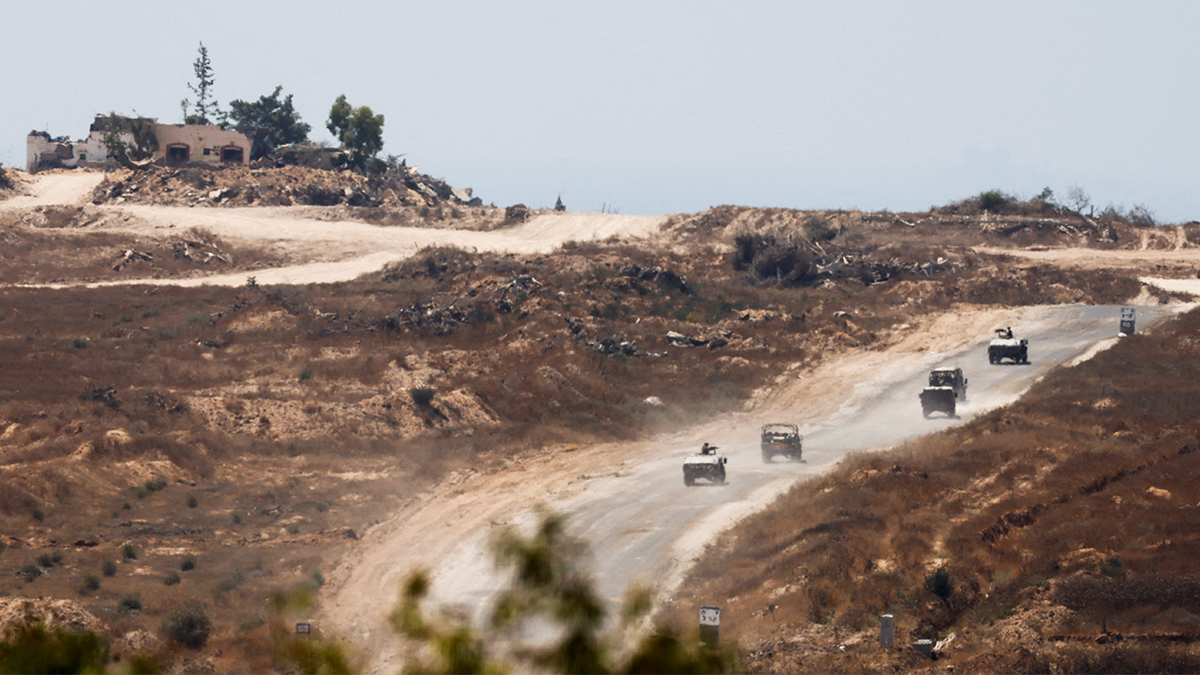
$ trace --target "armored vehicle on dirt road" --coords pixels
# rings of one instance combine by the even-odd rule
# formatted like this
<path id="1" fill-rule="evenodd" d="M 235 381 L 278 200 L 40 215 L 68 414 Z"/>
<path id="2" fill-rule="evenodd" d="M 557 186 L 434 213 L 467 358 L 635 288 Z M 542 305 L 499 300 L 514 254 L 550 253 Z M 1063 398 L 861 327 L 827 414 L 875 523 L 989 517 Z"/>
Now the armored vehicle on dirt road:
<path id="1" fill-rule="evenodd" d="M 968 381 L 963 374 L 961 368 L 938 368 L 931 370 L 929 375 L 928 386 L 933 387 L 939 387 L 946 386 L 951 387 L 954 391 L 957 399 L 965 401 Z"/>
<path id="2" fill-rule="evenodd" d="M 725 465 L 728 459 L 716 454 L 717 447 L 704 443 L 700 453 L 688 456 L 684 461 L 683 470 L 685 486 L 693 486 L 698 479 L 704 479 L 713 484 L 724 484 L 726 479 Z"/>
<path id="3" fill-rule="evenodd" d="M 956 410 L 957 398 L 953 388 L 948 386 L 930 386 L 923 389 L 919 395 L 924 417 L 928 418 L 933 412 L 944 412 L 949 417 L 956 417 Z"/>
<path id="4" fill-rule="evenodd" d="M 931 371 L 929 375 L 928 386 L 924 388 L 920 395 L 920 400 L 924 416 L 929 417 L 932 412 L 944 412 L 950 417 L 956 417 L 956 407 L 959 400 L 965 400 L 966 394 L 967 381 L 960 368 L 938 368 Z"/>
<path id="5" fill-rule="evenodd" d="M 803 438 L 799 433 L 797 424 L 771 423 L 763 426 L 761 432 L 761 449 L 763 461 L 767 463 L 771 462 L 774 456 L 782 455 L 789 459 L 797 461 L 801 460 Z"/>
<path id="6" fill-rule="evenodd" d="M 1028 340 L 1014 338 L 1010 326 L 1003 329 L 996 329 L 996 337 L 991 340 L 988 349 L 989 363 L 998 365 L 1004 359 L 1008 359 L 1017 364 L 1028 364 Z"/>

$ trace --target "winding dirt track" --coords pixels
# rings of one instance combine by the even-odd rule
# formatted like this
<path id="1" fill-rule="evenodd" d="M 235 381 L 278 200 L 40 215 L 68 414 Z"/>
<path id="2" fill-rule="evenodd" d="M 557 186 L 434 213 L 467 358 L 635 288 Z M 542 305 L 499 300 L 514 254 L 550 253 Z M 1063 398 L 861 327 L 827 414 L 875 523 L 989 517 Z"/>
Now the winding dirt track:
<path id="1" fill-rule="evenodd" d="M 370 654 L 369 673 L 394 673 L 402 666 L 400 646 L 385 623 L 404 575 L 420 566 L 435 570 L 433 599 L 479 617 L 496 583 L 486 552 L 487 535 L 497 523 L 530 523 L 533 505 L 544 503 L 565 514 L 577 533 L 592 541 L 601 592 L 616 600 L 632 581 L 649 581 L 661 592 L 670 592 L 694 557 L 723 530 L 763 506 L 797 480 L 827 469 L 851 450 L 882 447 L 962 420 L 922 420 L 916 398 L 922 374 L 935 365 L 961 365 L 972 381 L 963 419 L 1012 401 L 1049 369 L 1087 355 L 1113 341 L 1117 309 L 1075 306 L 986 311 L 922 318 L 889 338 L 880 350 L 848 354 L 810 371 L 789 371 L 775 387 L 762 391 L 746 408 L 643 443 L 597 445 L 554 454 L 515 459 L 500 471 L 456 475 L 362 534 L 360 545 L 332 573 L 319 616 L 324 632 L 345 635 L 361 654 Z M 221 237 L 285 248 L 299 266 L 252 272 L 259 283 L 310 283 L 353 279 L 429 245 L 446 243 L 492 251 L 544 254 L 571 240 L 653 236 L 664 218 L 590 214 L 542 215 L 519 227 L 493 232 L 378 227 L 354 222 L 331 222 L 302 218 L 302 208 L 242 209 L 114 206 L 105 208 L 133 214 L 128 231 L 143 236 L 160 236 L 191 227 L 207 228 Z M 27 195 L 0 202 L 0 209 L 76 203 L 101 179 L 100 173 L 40 175 Z M 806 435 L 805 463 L 761 465 L 754 442 L 760 424 L 778 421 L 798 422 Z M 730 458 L 729 486 L 685 489 L 681 479 L 681 459 L 704 441 L 715 442 Z M 1009 324 L 1033 340 L 1033 366 L 1002 368 L 982 362 L 983 346 L 992 329 Z M 1093 251 L 1038 254 L 1038 261 L 1100 266 L 1110 257 Z M 127 281 L 122 283 L 244 284 L 246 273 L 197 279 Z M 1139 307 L 1139 327 L 1189 306 Z M 1154 253 L 1150 258 L 1185 262 L 1200 261 L 1195 249 Z"/>
<path id="2" fill-rule="evenodd" d="M 87 285 L 94 286 L 134 284 L 209 285 L 241 286 L 251 274 L 259 284 L 327 283 L 350 280 L 382 269 L 387 263 L 409 257 L 423 247 L 451 244 L 465 249 L 522 254 L 548 253 L 569 241 L 593 241 L 616 237 L 646 238 L 657 232 L 665 217 L 586 213 L 541 214 L 518 226 L 494 231 L 481 231 L 377 226 L 354 221 L 329 221 L 304 218 L 305 207 L 228 208 L 127 205 L 98 207 L 103 211 L 134 216 L 128 220 L 112 219 L 98 229 L 152 238 L 196 228 L 208 230 L 227 241 L 238 240 L 277 248 L 301 263 L 286 267 L 182 279 L 128 279 Z M 57 205 L 78 205 L 103 178 L 103 173 L 63 173 L 39 174 L 29 188 L 31 193 L 0 202 L 0 210 Z"/>
<path id="3" fill-rule="evenodd" d="M 798 480 L 826 471 L 850 452 L 888 447 L 901 441 L 946 428 L 1013 401 L 1052 368 L 1076 362 L 1115 342 L 1118 307 L 1048 306 L 931 317 L 895 336 L 886 349 L 847 354 L 808 372 L 796 371 L 745 409 L 693 424 L 682 431 L 640 443 L 595 446 L 514 463 L 494 473 L 458 475 L 365 534 L 363 546 L 337 570 L 335 589 L 327 599 L 320 619 L 349 632 L 347 636 L 372 656 L 369 673 L 394 673 L 403 665 L 401 648 L 383 620 L 397 600 L 399 585 L 410 571 L 425 568 L 433 572 L 432 602 L 482 623 L 494 591 L 504 582 L 493 570 L 487 548 L 490 533 L 499 524 L 533 525 L 538 503 L 566 516 L 572 532 L 592 543 L 593 571 L 600 591 L 614 612 L 631 584 L 649 585 L 659 596 L 669 596 L 704 547 L 741 519 L 768 504 Z M 917 397 L 929 368 L 962 366 L 971 380 L 968 400 L 955 419 L 922 417 Z M 805 436 L 805 462 L 762 464 L 756 438 L 761 424 L 781 421 L 799 423 Z M 681 461 L 704 441 L 714 442 L 729 459 L 727 486 L 683 486 Z M 993 327 L 1020 326 L 1021 335 L 1032 340 L 1032 366 L 990 366 L 985 345 Z M 1139 325 L 1145 328 L 1191 305 L 1139 307 Z"/>

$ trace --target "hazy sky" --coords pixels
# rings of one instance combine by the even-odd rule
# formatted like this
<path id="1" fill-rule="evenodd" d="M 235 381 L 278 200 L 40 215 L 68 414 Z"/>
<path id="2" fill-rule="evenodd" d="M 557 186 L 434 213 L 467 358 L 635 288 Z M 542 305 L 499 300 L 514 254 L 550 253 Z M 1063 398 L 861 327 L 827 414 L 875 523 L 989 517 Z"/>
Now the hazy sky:
<path id="1" fill-rule="evenodd" d="M 0 0 L 0 164 L 25 167 L 25 135 L 33 129 L 80 139 L 94 114 L 115 111 L 179 123 L 200 41 L 209 49 L 217 101 L 255 100 L 281 84 L 318 140 L 331 138 L 324 123 L 338 94 L 385 116 L 383 154 L 403 155 L 421 171 L 473 190 L 486 203 L 549 207 L 560 193 L 568 209 L 644 215 L 699 212 L 716 205 L 921 210 L 996 188 L 1026 199 L 1049 186 L 1061 197 L 1073 186 L 1084 188 L 1097 207 L 1146 205 L 1163 222 L 1200 221 L 1200 2 L 970 2 L 853 2 L 454 1 L 234 2 Z"/>

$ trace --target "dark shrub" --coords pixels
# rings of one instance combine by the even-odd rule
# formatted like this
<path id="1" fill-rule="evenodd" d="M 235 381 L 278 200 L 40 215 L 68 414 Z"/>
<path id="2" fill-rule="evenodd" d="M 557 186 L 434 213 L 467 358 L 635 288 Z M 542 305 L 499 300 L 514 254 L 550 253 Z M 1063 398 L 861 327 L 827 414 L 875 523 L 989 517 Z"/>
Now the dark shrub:
<path id="1" fill-rule="evenodd" d="M 24 579 L 25 582 L 30 583 L 42 575 L 42 570 L 38 565 L 30 563 L 22 567 L 17 575 Z"/>
<path id="2" fill-rule="evenodd" d="M 420 406 L 429 406 L 431 403 L 436 393 L 436 389 L 429 387 L 417 387 L 409 390 L 410 395 L 414 403 Z"/>
<path id="3" fill-rule="evenodd" d="M 808 218 L 803 225 L 804 234 L 811 240 L 819 242 L 832 240 L 837 236 L 838 232 L 837 228 L 829 219 L 822 216 L 815 215 Z"/>
<path id="4" fill-rule="evenodd" d="M 130 595 L 122 598 L 118 603 L 117 608 L 120 613 L 127 613 L 136 611 L 140 611 L 143 607 L 139 597 L 134 595 Z"/>
<path id="5" fill-rule="evenodd" d="M 949 572 L 943 567 L 939 567 L 933 572 L 925 577 L 925 587 L 940 599 L 945 600 L 952 594 L 953 588 L 951 581 Z"/>
<path id="6" fill-rule="evenodd" d="M 177 608 L 167 615 L 161 627 L 161 632 L 171 640 L 191 649 L 199 649 L 205 645 L 212 628 L 211 622 L 203 605 L 199 603 L 190 603 L 182 607 Z"/>
<path id="7" fill-rule="evenodd" d="M 985 211 L 994 212 L 999 212 L 1008 204 L 1009 199 L 1001 190 L 988 190 L 990 191 L 981 192 L 979 196 L 980 208 Z"/>

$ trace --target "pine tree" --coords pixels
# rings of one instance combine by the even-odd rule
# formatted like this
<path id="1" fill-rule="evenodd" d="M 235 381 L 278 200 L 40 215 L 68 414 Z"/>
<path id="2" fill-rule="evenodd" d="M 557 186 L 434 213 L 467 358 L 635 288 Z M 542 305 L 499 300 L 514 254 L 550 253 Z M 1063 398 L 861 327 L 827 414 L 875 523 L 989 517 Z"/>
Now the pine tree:
<path id="1" fill-rule="evenodd" d="M 218 104 L 211 92 L 214 82 L 214 76 L 213 71 L 206 47 L 201 42 L 198 49 L 199 55 L 193 64 L 197 84 L 188 83 L 188 87 L 196 97 L 192 114 L 185 114 L 189 104 L 188 98 L 180 103 L 185 113 L 184 123 L 189 124 L 211 124 L 219 114 Z"/>

